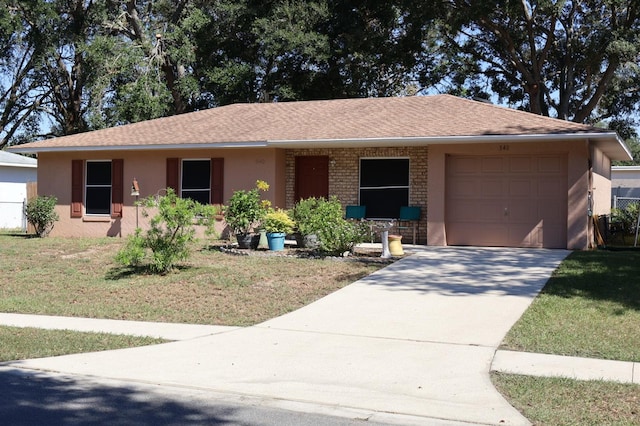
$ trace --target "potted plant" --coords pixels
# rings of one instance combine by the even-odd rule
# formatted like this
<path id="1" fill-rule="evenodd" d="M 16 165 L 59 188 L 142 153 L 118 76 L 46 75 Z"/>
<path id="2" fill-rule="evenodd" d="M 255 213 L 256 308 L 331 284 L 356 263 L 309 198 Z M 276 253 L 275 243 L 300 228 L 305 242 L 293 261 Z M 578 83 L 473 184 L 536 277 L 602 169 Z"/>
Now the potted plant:
<path id="1" fill-rule="evenodd" d="M 319 244 L 317 233 L 321 229 L 323 220 L 320 210 L 320 206 L 325 200 L 321 198 L 310 197 L 305 199 L 299 200 L 295 205 L 291 211 L 291 215 L 296 224 L 296 240 L 299 248 L 318 248 Z"/>
<path id="2" fill-rule="evenodd" d="M 293 231 L 295 223 L 284 209 L 271 209 L 264 217 L 262 223 L 262 227 L 266 232 L 269 249 L 277 251 L 284 249 L 284 241 L 286 234 L 290 233 Z"/>
<path id="3" fill-rule="evenodd" d="M 264 216 L 266 212 L 266 204 L 260 197 L 260 191 L 267 191 L 269 186 L 266 182 L 258 180 L 256 183 L 256 187 L 250 190 L 238 190 L 233 193 L 227 205 L 224 210 L 224 218 L 226 223 L 235 235 L 240 248 L 250 248 L 254 240 L 257 244 L 256 236 L 250 232 L 260 221 Z"/>

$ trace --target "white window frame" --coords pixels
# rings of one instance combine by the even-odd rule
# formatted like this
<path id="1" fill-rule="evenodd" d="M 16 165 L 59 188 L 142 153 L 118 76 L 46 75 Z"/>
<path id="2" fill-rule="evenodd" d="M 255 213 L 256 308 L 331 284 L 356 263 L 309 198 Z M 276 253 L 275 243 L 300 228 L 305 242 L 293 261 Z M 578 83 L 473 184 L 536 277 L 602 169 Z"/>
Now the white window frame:
<path id="1" fill-rule="evenodd" d="M 111 216 L 113 193 L 112 195 L 113 189 L 112 185 L 113 181 L 113 169 L 112 160 L 85 160 L 84 196 L 84 200 L 85 216 L 97 216 L 102 217 L 107 216 Z M 109 187 L 109 198 L 108 202 L 109 206 L 109 212 L 105 213 L 93 213 L 89 212 L 88 201 L 88 188 L 106 188 Z M 88 171 L 90 163 L 109 163 L 110 167 L 110 172 L 111 176 L 108 185 L 104 184 L 88 184 Z"/>
<path id="2" fill-rule="evenodd" d="M 407 204 L 408 206 L 411 194 L 411 158 L 407 156 L 398 156 L 396 157 L 360 157 L 359 160 L 358 177 L 359 181 L 358 190 L 358 199 L 359 204 L 362 204 L 361 195 L 363 190 L 369 190 L 373 189 L 377 190 L 394 189 L 406 189 L 407 193 Z M 407 177 L 407 185 L 392 185 L 372 187 L 362 187 L 362 162 L 368 160 L 408 160 Z M 376 218 L 370 215 L 369 211 L 365 214 L 369 217 Z"/>
<path id="3" fill-rule="evenodd" d="M 185 199 L 185 191 L 188 193 L 198 191 L 200 192 L 207 191 L 209 195 L 207 203 L 208 205 L 211 201 L 211 190 L 212 192 L 211 183 L 211 169 L 212 165 L 211 158 L 187 158 L 181 159 L 180 170 L 180 197 Z M 209 171 L 208 188 L 192 188 L 186 189 L 183 187 L 183 183 L 185 168 L 184 166 L 185 162 L 193 162 L 196 161 L 207 161 L 209 164 Z"/>

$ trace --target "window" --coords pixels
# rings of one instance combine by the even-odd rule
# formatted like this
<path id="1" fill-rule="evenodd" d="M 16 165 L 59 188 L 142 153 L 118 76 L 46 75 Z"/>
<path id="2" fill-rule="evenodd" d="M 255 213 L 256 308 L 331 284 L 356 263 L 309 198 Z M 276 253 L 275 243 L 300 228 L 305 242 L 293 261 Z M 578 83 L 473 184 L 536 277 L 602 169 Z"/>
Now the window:
<path id="1" fill-rule="evenodd" d="M 204 204 L 223 204 L 224 158 L 182 160 L 178 158 L 166 158 L 166 188 L 173 188 L 180 197 L 185 198 L 191 198 Z"/>
<path id="2" fill-rule="evenodd" d="M 123 218 L 124 163 L 123 159 L 115 159 L 108 161 L 86 161 L 74 158 L 71 162 L 71 218 L 81 218 L 85 214 L 102 216 L 110 214 L 112 218 Z"/>
<path id="3" fill-rule="evenodd" d="M 112 166 L 111 161 L 86 161 L 86 168 L 85 203 L 85 210 L 87 215 L 110 215 L 112 199 L 111 195 L 112 191 Z"/>
<path id="4" fill-rule="evenodd" d="M 366 215 L 370 218 L 398 218 L 400 207 L 409 205 L 409 158 L 378 158 L 374 159 L 360 159 L 360 205 L 366 206 Z"/>
<path id="5" fill-rule="evenodd" d="M 208 159 L 204 160 L 182 160 L 181 192 L 180 193 L 182 198 L 189 198 L 202 204 L 209 204 L 211 197 L 211 161 Z"/>

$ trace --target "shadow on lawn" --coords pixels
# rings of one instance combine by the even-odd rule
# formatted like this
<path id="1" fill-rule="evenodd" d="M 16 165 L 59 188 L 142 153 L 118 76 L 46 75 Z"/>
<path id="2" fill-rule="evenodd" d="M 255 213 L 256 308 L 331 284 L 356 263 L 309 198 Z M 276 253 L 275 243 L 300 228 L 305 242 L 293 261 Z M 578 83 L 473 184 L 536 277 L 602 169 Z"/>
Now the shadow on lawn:
<path id="1" fill-rule="evenodd" d="M 18 370 L 2 370 L 0 374 L 0 392 L 3 396 L 0 400 L 0 410 L 3 425 L 71 425 L 75 424 L 150 425 L 232 424 L 235 410 L 231 407 L 222 405 L 213 409 L 198 408 L 195 401 L 186 402 L 187 398 L 179 401 L 135 387 L 106 385 L 89 380 L 78 380 L 68 377 L 38 373 L 25 372 Z"/>
<path id="2" fill-rule="evenodd" d="M 574 252 L 565 261 L 562 268 L 550 281 L 543 291 L 547 294 L 563 297 L 574 297 L 578 296 L 596 300 L 610 301 L 615 302 L 630 309 L 640 310 L 640 250 L 598 250 L 596 251 Z"/>
<path id="3" fill-rule="evenodd" d="M 110 268 L 105 275 L 105 279 L 108 280 L 115 281 L 128 278 L 132 276 L 145 276 L 152 275 L 161 276 L 176 271 L 184 271 L 192 268 L 191 266 L 185 265 L 175 265 L 171 271 L 162 273 L 156 272 L 152 270 L 150 265 L 144 264 L 145 265 L 131 266 L 118 266 Z"/>
<path id="4" fill-rule="evenodd" d="M 538 294 L 560 262 L 570 252 L 563 250 L 524 249 L 461 247 L 428 247 L 420 250 L 418 255 L 405 258 L 363 279 L 364 283 L 379 286 L 384 286 L 395 291 L 410 291 L 423 294 L 434 293 L 449 296 L 462 296 L 486 294 L 533 297 Z"/>

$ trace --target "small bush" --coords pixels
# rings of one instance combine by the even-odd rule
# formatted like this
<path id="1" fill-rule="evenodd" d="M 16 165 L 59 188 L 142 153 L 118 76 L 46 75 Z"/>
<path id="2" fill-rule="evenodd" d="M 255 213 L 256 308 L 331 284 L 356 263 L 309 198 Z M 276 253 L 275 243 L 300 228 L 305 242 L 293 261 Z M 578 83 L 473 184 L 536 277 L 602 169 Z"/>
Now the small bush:
<path id="1" fill-rule="evenodd" d="M 150 270 L 157 273 L 165 273 L 173 269 L 176 263 L 186 260 L 190 255 L 189 245 L 195 238 L 195 223 L 209 225 L 209 230 L 213 229 L 214 217 L 217 212 L 214 206 L 204 206 L 190 199 L 179 198 L 172 189 L 168 189 L 167 195 L 160 198 L 150 197 L 140 202 L 144 207 L 143 216 L 148 217 L 147 207 L 157 209 L 157 213 L 150 221 L 150 228 L 144 236 L 141 229 L 137 229 L 135 234 L 128 237 L 125 247 L 116 254 L 116 261 L 125 266 L 139 266 L 146 257 L 146 248 L 151 250 Z"/>
<path id="2" fill-rule="evenodd" d="M 291 215 L 296 224 L 296 230 L 303 236 L 314 234 L 316 234 L 323 224 L 324 220 L 323 215 L 327 212 L 323 212 L 321 206 L 328 201 L 322 198 L 309 197 L 298 201 L 291 210 Z"/>
<path id="3" fill-rule="evenodd" d="M 627 207 L 623 209 L 613 208 L 611 212 L 611 224 L 616 227 L 624 233 L 629 234 L 635 232 L 635 230 L 638 218 L 638 214 L 640 213 L 640 203 L 630 203 Z"/>
<path id="4" fill-rule="evenodd" d="M 368 224 L 361 222 L 352 222 L 341 218 L 334 222 L 325 226 L 319 231 L 320 247 L 321 251 L 333 255 L 342 255 L 353 250 L 354 246 L 365 241 L 369 231 Z"/>
<path id="5" fill-rule="evenodd" d="M 300 200 L 292 210 L 292 215 L 297 225 L 298 231 L 303 235 L 315 234 L 319 238 L 321 251 L 327 254 L 336 255 L 341 255 L 352 250 L 355 245 L 364 241 L 368 233 L 368 226 L 360 222 L 350 222 L 344 219 L 344 215 L 340 201 L 336 197 L 332 197 L 328 200 L 321 198 L 311 198 Z"/>
<path id="6" fill-rule="evenodd" d="M 57 202 L 57 198 L 54 196 L 39 196 L 30 200 L 27 204 L 25 213 L 27 221 L 33 226 L 38 237 L 46 237 L 54 227 L 54 222 L 60 219 L 55 210 L 55 206 Z"/>

